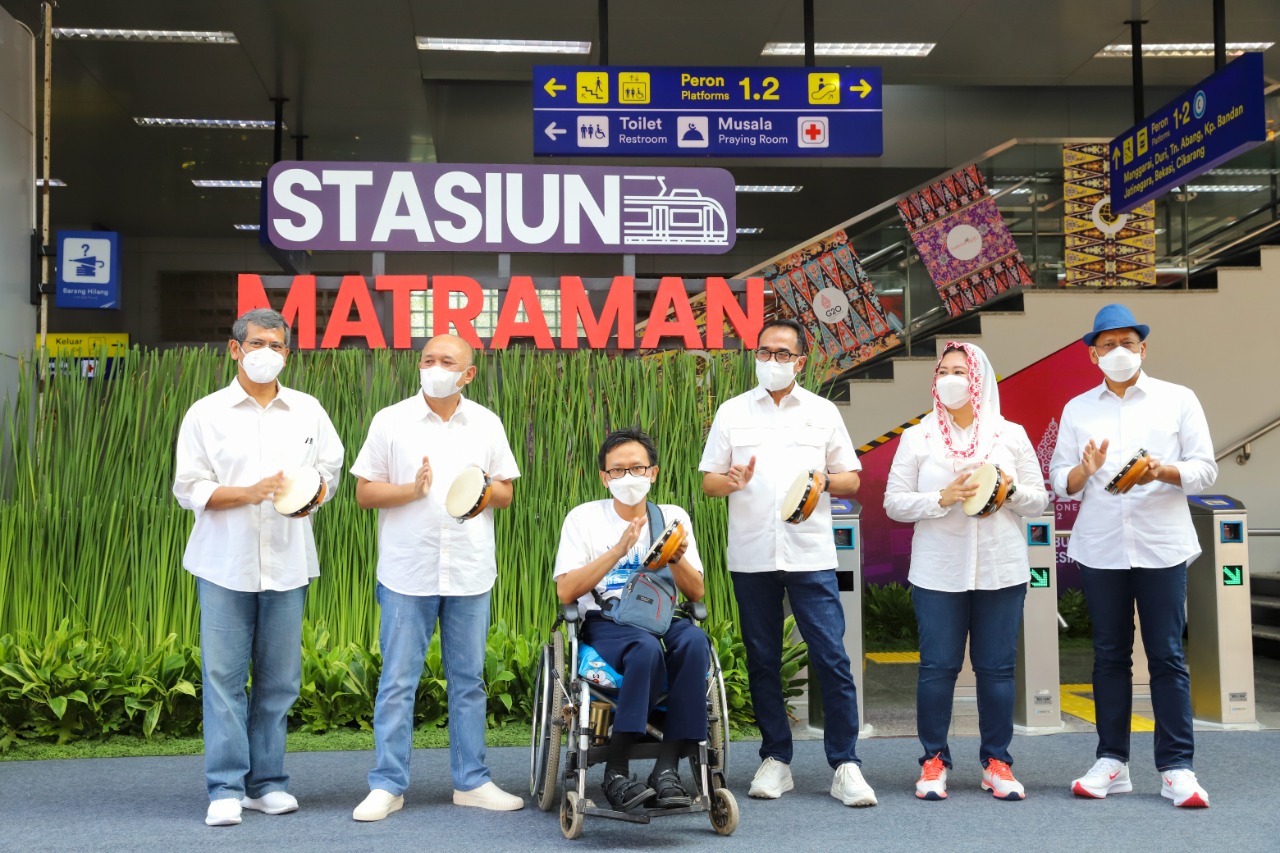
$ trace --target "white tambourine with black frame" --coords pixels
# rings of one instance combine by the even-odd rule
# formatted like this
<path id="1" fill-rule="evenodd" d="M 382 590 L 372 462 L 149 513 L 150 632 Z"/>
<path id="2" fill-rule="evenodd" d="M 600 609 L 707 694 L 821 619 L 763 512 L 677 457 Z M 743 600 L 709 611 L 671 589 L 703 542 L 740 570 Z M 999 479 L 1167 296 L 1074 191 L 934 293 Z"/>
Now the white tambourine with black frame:
<path id="1" fill-rule="evenodd" d="M 672 562 L 687 538 L 684 527 L 679 520 L 674 520 L 667 525 L 658 538 L 652 545 L 644 558 L 643 564 L 644 570 L 653 570 L 667 566 Z"/>
<path id="2" fill-rule="evenodd" d="M 279 514 L 292 518 L 301 518 L 307 516 L 320 506 L 326 494 L 326 485 L 319 471 L 312 467 L 304 467 L 288 473 L 273 498 L 273 506 Z"/>
<path id="3" fill-rule="evenodd" d="M 797 475 L 783 498 L 781 509 L 781 518 L 784 522 L 795 525 L 807 520 L 817 507 L 823 490 L 823 483 L 814 469 Z"/>
<path id="4" fill-rule="evenodd" d="M 1105 488 L 1107 492 L 1113 495 L 1124 495 L 1135 486 L 1148 469 L 1148 452 L 1145 448 L 1139 450 L 1120 470 L 1108 483 Z"/>
<path id="5" fill-rule="evenodd" d="M 965 484 L 969 487 L 977 487 L 976 493 L 962 502 L 962 511 L 968 516 L 981 518 L 992 515 L 999 511 L 1007 500 L 1016 493 L 1016 487 L 1010 475 L 994 463 L 986 463 L 975 470 Z"/>
<path id="6" fill-rule="evenodd" d="M 472 466 L 465 469 L 455 478 L 448 491 L 445 499 L 446 511 L 460 523 L 480 515 L 489 504 L 493 488 L 492 479 L 479 466 Z"/>

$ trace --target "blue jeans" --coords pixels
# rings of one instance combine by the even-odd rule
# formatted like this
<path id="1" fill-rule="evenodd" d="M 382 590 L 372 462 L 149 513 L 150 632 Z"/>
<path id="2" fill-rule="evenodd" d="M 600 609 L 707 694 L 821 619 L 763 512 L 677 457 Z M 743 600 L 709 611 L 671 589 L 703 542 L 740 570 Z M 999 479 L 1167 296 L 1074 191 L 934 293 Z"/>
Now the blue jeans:
<path id="1" fill-rule="evenodd" d="M 415 699 L 427 652 L 438 619 L 440 625 L 442 662 L 447 683 L 450 766 L 454 790 L 471 791 L 491 780 L 485 761 L 486 695 L 483 674 L 489 619 L 489 592 L 472 596 L 405 596 L 378 584 L 375 592 L 381 611 L 380 640 L 382 667 L 374 716 L 376 764 L 367 777 L 370 789 L 381 789 L 401 796 L 409 786 L 414 723 L 413 719 Z"/>
<path id="2" fill-rule="evenodd" d="M 288 712 L 299 695 L 301 680 L 301 630 L 306 586 L 286 591 L 243 592 L 230 590 L 199 578 L 203 722 L 206 782 L 210 800 L 262 796 L 269 792 L 287 790 L 289 777 L 284 768 Z M 252 664 L 252 692 L 245 696 Z"/>
<path id="3" fill-rule="evenodd" d="M 855 683 L 843 642 L 845 623 L 834 569 L 810 572 L 775 571 L 755 573 L 731 572 L 746 654 L 753 707 L 762 738 L 761 759 L 771 758 L 790 764 L 793 752 L 791 732 L 782 692 L 783 594 L 787 596 L 800 633 L 808 647 L 809 669 L 818 677 L 825 715 L 824 748 L 831 768 L 850 762 L 861 765 L 856 753 L 858 718 Z"/>
<path id="4" fill-rule="evenodd" d="M 1096 569 L 1080 565 L 1081 578 L 1093 627 L 1094 654 L 1093 685 L 1099 740 L 1096 756 L 1129 762 L 1132 703 L 1132 654 L 1134 631 L 1133 612 L 1136 605 L 1148 662 L 1152 706 L 1155 718 L 1154 755 L 1157 770 L 1192 769 L 1194 750 L 1189 674 L 1182 644 L 1185 621 L 1187 570 L 1185 563 L 1169 568 Z"/>
<path id="5" fill-rule="evenodd" d="M 957 675 L 963 666 L 967 637 L 970 659 L 975 672 L 980 736 L 980 762 L 984 768 L 992 758 L 1013 765 L 1009 749 L 1013 733 L 1017 645 L 1027 587 L 1026 583 L 997 590 L 978 590 L 962 592 L 943 592 L 912 586 L 912 599 L 919 629 L 920 661 L 917 692 L 917 729 L 924 752 L 920 763 L 939 755 L 947 768 L 953 767 L 948 741 Z"/>

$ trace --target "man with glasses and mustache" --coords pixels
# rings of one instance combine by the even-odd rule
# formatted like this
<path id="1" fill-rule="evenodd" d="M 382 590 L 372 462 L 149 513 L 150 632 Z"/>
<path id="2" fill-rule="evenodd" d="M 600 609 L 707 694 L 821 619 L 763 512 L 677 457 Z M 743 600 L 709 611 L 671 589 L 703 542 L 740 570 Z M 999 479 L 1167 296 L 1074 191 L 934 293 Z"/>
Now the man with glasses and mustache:
<path id="1" fill-rule="evenodd" d="M 819 679 L 826 723 L 823 737 L 827 760 L 835 772 L 830 794 L 848 806 L 875 806 L 876 796 L 861 774 L 856 748 L 858 720 L 855 682 L 843 643 L 845 621 L 835 576 L 836 559 L 829 493 L 852 495 L 858 490 L 860 465 L 846 427 L 834 404 L 800 387 L 795 380 L 806 362 L 807 345 L 804 328 L 792 319 L 774 319 L 764 323 L 754 355 L 758 386 L 725 402 L 716 413 L 699 467 L 704 472 L 703 491 L 711 497 L 729 497 L 728 561 L 738 605 L 753 705 L 762 737 L 761 763 L 748 793 L 754 798 L 775 799 L 794 787 L 791 774 L 792 739 L 782 691 L 781 674 L 783 599 L 785 593 L 809 651 L 809 666 Z M 801 524 L 791 525 L 781 519 L 782 501 L 797 473 L 815 470 L 824 491 L 813 514 Z"/>
<path id="2" fill-rule="evenodd" d="M 278 312 L 259 308 L 236 319 L 228 346 L 238 370 L 230 385 L 195 402 L 184 417 L 177 443 L 174 494 L 181 506 L 194 512 L 195 520 L 184 556 L 184 567 L 197 577 L 200 603 L 203 723 L 206 783 L 210 800 L 205 822 L 210 826 L 239 825 L 243 807 L 273 815 L 296 811 L 299 802 L 287 791 L 289 777 L 284 768 L 288 712 L 298 697 L 301 683 L 301 630 L 306 587 L 320 573 L 310 517 L 290 518 L 275 511 L 271 499 L 283 485 L 286 471 L 308 466 L 317 469 L 326 488 L 325 502 L 335 495 L 345 451 L 328 415 L 315 397 L 287 388 L 276 380 L 289 355 L 290 330 Z M 245 697 L 252 666 L 252 688 Z"/>
<path id="3" fill-rule="evenodd" d="M 1191 769 L 1194 750 L 1189 674 L 1182 645 L 1188 564 L 1201 554 L 1185 497 L 1210 489 L 1218 473 L 1204 411 L 1192 390 L 1150 377 L 1143 369 L 1149 326 L 1138 323 L 1128 307 L 1115 303 L 1099 310 L 1092 331 L 1083 336 L 1091 360 L 1103 373 L 1105 382 L 1067 402 L 1049 470 L 1053 488 L 1062 499 L 1081 501 L 1067 553 L 1078 564 L 1093 626 L 1094 659 L 1093 682 L 1099 740 L 1095 765 L 1071 786 L 1077 797 L 1097 798 L 1133 790 L 1129 774 L 1134 610 L 1136 605 L 1147 655 L 1155 724 L 1154 759 L 1161 776 L 1161 794 L 1179 807 L 1207 807 L 1210 800 Z M 1132 461 L 1141 473 L 1132 489 L 1118 494 L 1107 487 Z"/>

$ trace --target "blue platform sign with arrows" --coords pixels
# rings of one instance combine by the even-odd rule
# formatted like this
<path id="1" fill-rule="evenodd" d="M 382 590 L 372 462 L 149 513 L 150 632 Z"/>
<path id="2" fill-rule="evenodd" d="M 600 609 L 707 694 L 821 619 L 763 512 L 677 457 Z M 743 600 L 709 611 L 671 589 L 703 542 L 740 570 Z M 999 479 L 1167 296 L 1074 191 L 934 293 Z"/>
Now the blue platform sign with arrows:
<path id="1" fill-rule="evenodd" d="M 1245 53 L 1144 119 L 1111 142 L 1111 210 L 1114 215 L 1127 212 L 1166 191 L 1204 173 L 1267 139 L 1262 53 Z"/>
<path id="2" fill-rule="evenodd" d="M 567 156 L 850 157 L 883 154 L 883 118 L 880 68 L 730 67 L 535 66 L 534 71 L 534 154 Z"/>

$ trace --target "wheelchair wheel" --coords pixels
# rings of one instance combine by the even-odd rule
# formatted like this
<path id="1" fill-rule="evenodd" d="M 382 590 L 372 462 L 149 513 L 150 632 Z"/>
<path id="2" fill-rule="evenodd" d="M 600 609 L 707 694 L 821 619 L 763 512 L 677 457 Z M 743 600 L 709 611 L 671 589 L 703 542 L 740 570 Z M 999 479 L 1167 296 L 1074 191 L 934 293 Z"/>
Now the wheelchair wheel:
<path id="1" fill-rule="evenodd" d="M 550 811 L 555 799 L 556 782 L 559 772 L 561 741 L 564 720 L 562 715 L 563 699 L 560 682 L 564 677 L 564 638 L 562 632 L 554 631 L 551 643 L 543 648 L 535 690 L 532 725 L 530 780 L 530 794 L 542 811 Z"/>
<path id="2" fill-rule="evenodd" d="M 562 801 L 560 809 L 560 824 L 563 836 L 571 840 L 579 838 L 582 833 L 585 817 L 586 816 L 577 810 L 578 796 L 576 791 L 568 791 Z M 734 813 L 734 823 L 736 827 L 736 803 Z"/>
<path id="3" fill-rule="evenodd" d="M 733 794 L 725 788 L 716 788 L 712 793 L 709 815 L 711 823 L 716 833 L 725 836 L 731 835 L 739 825 L 739 809 Z"/>
<path id="4" fill-rule="evenodd" d="M 710 709 L 715 721 L 710 723 L 708 734 L 708 747 L 715 751 L 716 758 L 711 761 L 709 769 L 727 773 L 729 760 L 730 740 L 730 731 L 726 689 L 721 669 L 716 665 L 714 682 L 710 688 L 711 696 Z"/>

